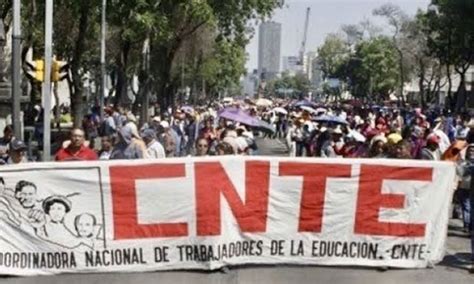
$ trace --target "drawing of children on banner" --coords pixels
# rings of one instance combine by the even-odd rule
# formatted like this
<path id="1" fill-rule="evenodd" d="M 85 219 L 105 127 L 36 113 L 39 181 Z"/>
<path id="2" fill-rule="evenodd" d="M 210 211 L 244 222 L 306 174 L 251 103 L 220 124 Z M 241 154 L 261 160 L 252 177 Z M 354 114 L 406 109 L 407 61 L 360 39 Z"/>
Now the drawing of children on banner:
<path id="1" fill-rule="evenodd" d="M 100 231 L 100 226 L 97 225 L 96 217 L 91 214 L 86 213 L 76 216 L 74 224 L 75 224 L 76 233 L 73 233 L 65 224 L 65 216 L 71 211 L 72 203 L 69 198 L 79 194 L 75 193 L 67 196 L 54 195 L 47 198 L 43 201 L 42 207 L 46 217 L 44 226 L 37 231 L 39 237 L 66 248 L 77 248 L 82 246 L 86 246 L 90 249 L 94 249 L 94 244 L 97 239 L 97 235 Z"/>
<path id="2" fill-rule="evenodd" d="M 70 214 L 73 207 L 72 200 L 80 193 L 74 193 L 67 195 L 51 195 L 42 200 L 38 198 L 37 186 L 31 182 L 22 180 L 17 183 L 15 187 L 15 192 L 6 188 L 4 180 L 0 178 L 0 195 L 0 219 L 8 222 L 16 227 L 21 231 L 30 233 L 47 242 L 68 249 L 75 249 L 86 250 L 102 248 L 104 240 L 98 237 L 101 231 L 101 226 L 94 215 L 90 213 L 82 213 L 77 215 L 73 218 Z M 70 225 L 74 219 L 74 229 L 72 230 L 67 224 L 66 219 Z"/>

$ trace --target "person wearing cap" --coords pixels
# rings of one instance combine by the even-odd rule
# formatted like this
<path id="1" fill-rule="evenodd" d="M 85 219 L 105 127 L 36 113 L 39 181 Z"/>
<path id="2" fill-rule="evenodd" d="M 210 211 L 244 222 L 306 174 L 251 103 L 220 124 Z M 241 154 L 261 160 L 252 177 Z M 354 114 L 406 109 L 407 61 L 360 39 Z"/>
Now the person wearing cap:
<path id="1" fill-rule="evenodd" d="M 166 156 L 165 151 L 163 147 L 156 139 L 156 133 L 153 129 L 149 128 L 144 130 L 141 134 L 142 138 L 145 143 L 147 150 L 148 158 L 151 159 L 155 159 L 166 158 Z"/>
<path id="2" fill-rule="evenodd" d="M 97 153 L 88 147 L 85 146 L 85 134 L 83 130 L 78 128 L 74 128 L 71 132 L 70 142 L 68 146 L 59 150 L 56 154 L 55 161 L 90 161 L 98 159 Z"/>
<path id="3" fill-rule="evenodd" d="M 439 149 L 440 138 L 435 134 L 431 134 L 427 137 L 426 146 L 422 149 L 421 154 L 421 159 L 424 160 L 437 160 L 437 161 L 441 159 L 441 153 Z"/>
<path id="4" fill-rule="evenodd" d="M 14 164 L 27 163 L 28 161 L 26 154 L 27 147 L 25 143 L 21 140 L 19 139 L 15 139 L 10 142 L 9 147 L 9 155 L 6 161 L 6 164 Z"/>

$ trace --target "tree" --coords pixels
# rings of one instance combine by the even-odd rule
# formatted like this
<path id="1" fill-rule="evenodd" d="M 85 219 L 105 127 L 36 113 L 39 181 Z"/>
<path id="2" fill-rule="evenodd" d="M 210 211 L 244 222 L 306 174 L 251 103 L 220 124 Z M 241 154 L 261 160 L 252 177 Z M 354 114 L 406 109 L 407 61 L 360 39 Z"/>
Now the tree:
<path id="1" fill-rule="evenodd" d="M 318 50 L 318 58 L 321 69 L 323 73 L 323 79 L 334 78 L 340 78 L 342 70 L 346 61 L 350 54 L 350 50 L 348 45 L 341 36 L 334 34 L 329 34 L 326 38 L 322 46 Z"/>
<path id="2" fill-rule="evenodd" d="M 432 0 L 432 4 L 429 9 L 424 18 L 427 24 L 428 43 L 431 54 L 439 59 L 445 66 L 448 79 L 448 99 L 453 110 L 460 110 L 465 106 L 466 100 L 466 85 L 465 78 L 467 70 L 474 60 L 474 32 L 472 28 L 474 24 L 474 2 L 470 1 L 456 0 Z M 454 98 L 451 93 L 452 83 L 451 74 L 453 70 L 460 75 L 461 81 Z"/>
<path id="3" fill-rule="evenodd" d="M 393 30 L 392 40 L 393 46 L 396 50 L 399 58 L 398 59 L 399 77 L 400 75 L 399 84 L 399 95 L 403 104 L 404 100 L 403 92 L 404 88 L 404 83 L 408 80 L 409 76 L 405 60 L 403 46 L 401 42 L 402 33 L 408 21 L 408 17 L 398 6 L 391 4 L 386 4 L 378 8 L 373 11 L 373 15 L 380 16 L 387 18 L 389 24 Z"/>
<path id="4" fill-rule="evenodd" d="M 396 67 L 397 57 L 397 52 L 390 39 L 384 36 L 380 36 L 370 40 L 360 42 L 355 48 L 355 53 L 348 61 L 346 69 L 347 81 L 354 96 L 361 97 L 368 97 L 369 99 L 379 101 L 388 99 L 390 94 L 394 92 L 399 82 L 398 68 Z"/>

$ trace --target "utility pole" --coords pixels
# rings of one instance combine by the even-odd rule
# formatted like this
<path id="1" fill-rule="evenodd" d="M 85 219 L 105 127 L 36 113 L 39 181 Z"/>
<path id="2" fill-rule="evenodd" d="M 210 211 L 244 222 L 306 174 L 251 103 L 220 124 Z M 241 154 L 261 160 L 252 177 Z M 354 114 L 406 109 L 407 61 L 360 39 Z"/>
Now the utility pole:
<path id="1" fill-rule="evenodd" d="M 104 104 L 106 88 L 106 31 L 106 12 L 107 0 L 102 0 L 102 8 L 101 31 L 101 55 L 100 59 L 101 67 L 101 83 L 99 99 L 100 115 L 100 120 L 103 121 L 104 119 Z"/>
<path id="2" fill-rule="evenodd" d="M 20 108 L 21 90 L 21 0 L 13 0 L 13 23 L 12 46 L 12 72 L 13 70 L 12 79 L 12 122 L 14 130 L 15 137 L 19 139 L 23 139 L 20 117 L 21 107 Z"/>
<path id="3" fill-rule="evenodd" d="M 44 112 L 44 120 L 43 143 L 43 161 L 50 161 L 51 155 L 51 87 L 51 76 L 52 54 L 52 44 L 53 4 L 53 0 L 46 0 L 45 15 L 45 47 L 44 70 L 44 79 L 42 91 L 43 102 Z"/>

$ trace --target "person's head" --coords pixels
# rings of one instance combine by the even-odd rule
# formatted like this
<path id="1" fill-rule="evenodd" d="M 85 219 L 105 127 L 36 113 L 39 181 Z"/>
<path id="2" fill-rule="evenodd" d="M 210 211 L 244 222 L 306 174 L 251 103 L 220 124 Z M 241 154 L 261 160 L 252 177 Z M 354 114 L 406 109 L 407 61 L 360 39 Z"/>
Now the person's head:
<path id="1" fill-rule="evenodd" d="M 3 137 L 5 141 L 9 142 L 13 137 L 14 131 L 13 132 L 13 127 L 12 125 L 8 125 L 4 128 L 3 135 L 4 133 Z"/>
<path id="2" fill-rule="evenodd" d="M 141 136 L 143 140 L 147 145 L 153 141 L 156 137 L 156 133 L 153 129 L 149 128 L 142 131 Z"/>
<path id="3" fill-rule="evenodd" d="M 68 146 L 76 149 L 81 147 L 84 144 L 85 140 L 85 134 L 83 130 L 79 128 L 76 128 L 72 130 L 70 136 L 71 144 Z"/>
<path id="4" fill-rule="evenodd" d="M 383 154 L 384 154 L 385 150 L 385 144 L 383 140 L 375 140 L 372 145 L 370 151 L 370 156 L 373 157 L 379 156 Z"/>
<path id="5" fill-rule="evenodd" d="M 27 148 L 25 144 L 22 140 L 16 139 L 15 139 L 10 142 L 9 147 L 9 154 L 10 158 L 14 165 L 15 164 L 19 164 L 19 163 L 23 162 L 26 157 L 26 152 Z"/>
<path id="6" fill-rule="evenodd" d="M 212 128 L 213 128 L 213 120 L 211 116 L 210 118 L 208 118 L 205 122 L 205 127 L 209 129 Z"/>
<path id="7" fill-rule="evenodd" d="M 395 152 L 395 157 L 393 158 L 402 159 L 412 159 L 411 152 L 411 146 L 409 142 L 405 140 L 403 140 L 395 145 L 394 144 Z"/>
<path id="8" fill-rule="evenodd" d="M 74 225 L 77 233 L 79 237 L 84 238 L 88 238 L 93 236 L 95 226 L 97 225 L 97 221 L 95 216 L 89 213 L 82 213 L 84 214 L 77 215 L 74 220 Z"/>
<path id="9" fill-rule="evenodd" d="M 209 144 L 207 139 L 203 138 L 199 138 L 196 142 L 196 156 L 205 156 L 208 154 L 209 150 Z"/>
<path id="10" fill-rule="evenodd" d="M 101 149 L 104 151 L 109 151 L 111 150 L 113 145 L 112 138 L 109 136 L 104 136 L 102 137 L 101 138 Z"/>
<path id="11" fill-rule="evenodd" d="M 48 215 L 49 216 L 51 221 L 57 223 L 63 222 L 65 216 L 71 209 L 71 203 L 66 197 L 62 196 L 51 196 L 44 200 L 42 205 L 44 213 Z"/>
<path id="12" fill-rule="evenodd" d="M 23 180 L 21 180 L 16 184 L 15 189 L 15 197 L 19 202 L 24 209 L 35 207 L 34 206 L 37 200 L 37 189 L 36 185 L 30 182 Z"/>
<path id="13" fill-rule="evenodd" d="M 216 153 L 218 156 L 229 155 L 234 155 L 235 153 L 233 148 L 232 145 L 226 142 L 220 142 L 216 147 Z"/>
<path id="14" fill-rule="evenodd" d="M 434 151 L 438 149 L 439 147 L 440 140 L 438 136 L 435 134 L 431 134 L 427 137 L 426 146 L 429 150 Z"/>

